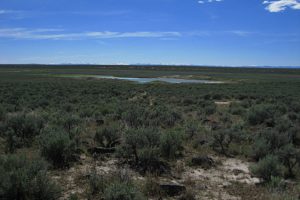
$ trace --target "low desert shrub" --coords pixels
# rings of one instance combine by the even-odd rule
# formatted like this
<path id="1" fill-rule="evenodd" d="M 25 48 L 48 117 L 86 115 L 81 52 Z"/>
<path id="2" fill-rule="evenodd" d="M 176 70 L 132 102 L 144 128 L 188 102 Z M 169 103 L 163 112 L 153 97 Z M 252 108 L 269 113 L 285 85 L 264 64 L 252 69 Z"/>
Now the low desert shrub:
<path id="1" fill-rule="evenodd" d="M 150 125 L 155 127 L 157 123 L 160 127 L 169 128 L 175 126 L 175 124 L 181 120 L 181 115 L 177 112 L 166 107 L 158 107 L 160 108 L 156 108 L 156 110 L 152 111 L 153 112 L 149 114 L 153 116 L 151 117 L 148 117 L 144 120 L 149 121 L 150 121 Z M 156 123 L 153 123 L 153 121 L 156 121 Z"/>
<path id="2" fill-rule="evenodd" d="M 261 159 L 258 163 L 251 167 L 251 169 L 252 173 L 268 182 L 271 180 L 271 177 L 281 177 L 283 176 L 283 172 L 284 170 L 277 156 L 271 155 L 267 155 L 266 157 Z"/>
<path id="3" fill-rule="evenodd" d="M 287 118 L 284 118 L 282 117 L 276 120 L 276 127 L 275 127 L 278 131 L 279 132 L 281 133 L 288 132 L 290 128 L 292 128 L 293 125 L 291 121 Z"/>
<path id="4" fill-rule="evenodd" d="M 196 200 L 196 195 L 194 190 L 190 189 L 188 189 L 188 190 L 184 192 L 184 193 L 180 198 L 179 196 L 179 200 Z"/>
<path id="5" fill-rule="evenodd" d="M 203 110 L 206 115 L 211 115 L 215 113 L 217 109 L 217 108 L 214 102 L 209 102 L 211 103 L 207 103 L 204 107 Z"/>
<path id="6" fill-rule="evenodd" d="M 270 145 L 267 140 L 266 138 L 256 138 L 253 144 L 252 143 L 251 155 L 254 159 L 258 161 L 259 159 L 263 158 L 270 153 Z"/>
<path id="7" fill-rule="evenodd" d="M 185 126 L 185 139 L 191 139 L 195 137 L 199 131 L 200 127 L 199 128 L 199 123 L 198 123 L 195 121 L 188 121 Z"/>
<path id="8" fill-rule="evenodd" d="M 16 136 L 14 132 L 11 129 L 5 132 L 5 139 L 6 137 L 5 144 L 5 151 L 8 153 L 13 153 L 15 152 L 17 148 L 21 147 L 22 145 L 21 139 Z"/>
<path id="9" fill-rule="evenodd" d="M 99 128 L 96 132 L 94 139 L 96 143 L 102 147 L 109 148 L 115 147 L 120 141 L 121 134 L 120 133 L 119 126 L 116 124 L 112 125 Z"/>
<path id="10" fill-rule="evenodd" d="M 60 190 L 58 186 L 51 181 L 47 174 L 47 165 L 42 159 L 38 158 L 33 159 L 29 159 L 24 156 L 16 155 L 9 155 L 5 156 L 0 156 L 0 199 L 16 199 L 29 200 L 33 199 L 38 200 L 57 200 L 60 196 Z"/>
<path id="11" fill-rule="evenodd" d="M 0 121 L 3 121 L 5 119 L 6 113 L 4 108 L 1 104 L 0 107 Z"/>
<path id="12" fill-rule="evenodd" d="M 270 180 L 267 184 L 267 186 L 271 191 L 278 192 L 282 192 L 286 189 L 286 185 L 283 178 L 281 177 L 276 177 L 272 176 Z"/>
<path id="13" fill-rule="evenodd" d="M 277 132 L 279 131 L 269 130 L 265 130 L 267 131 L 263 131 L 257 135 L 252 146 L 252 155 L 254 159 L 258 160 L 264 157 L 268 154 L 273 154 L 277 152 L 280 148 L 290 143 L 290 140 L 288 134 L 282 133 Z"/>
<path id="14" fill-rule="evenodd" d="M 300 154 L 299 150 L 292 145 L 293 144 L 288 144 L 278 150 L 277 154 L 282 164 L 286 167 L 287 171 L 287 176 L 290 177 L 294 177 L 294 173 L 293 169 L 295 168 L 298 163 L 299 165 L 300 158 Z"/>
<path id="15" fill-rule="evenodd" d="M 229 146 L 232 142 L 234 138 L 234 136 L 230 129 L 227 129 L 223 130 L 217 130 L 213 132 L 212 133 L 212 141 L 211 145 L 214 150 L 223 154 L 226 155 L 228 154 L 228 150 Z"/>
<path id="16" fill-rule="evenodd" d="M 142 193 L 137 190 L 132 184 L 119 182 L 114 182 L 116 183 L 113 183 L 106 188 L 103 195 L 103 199 L 106 200 L 141 200 L 146 199 L 142 194 Z"/>
<path id="17" fill-rule="evenodd" d="M 137 128 L 143 125 L 143 118 L 142 116 L 145 110 L 138 106 L 135 107 L 129 107 L 127 111 L 125 111 L 122 115 L 122 119 L 128 126 L 133 128 Z"/>
<path id="18" fill-rule="evenodd" d="M 163 173 L 166 169 L 165 163 L 161 161 L 159 149 L 158 147 L 148 147 L 141 149 L 139 152 L 139 161 L 138 166 L 142 172 L 144 172 Z"/>
<path id="19" fill-rule="evenodd" d="M 124 140 L 120 147 L 119 147 L 116 155 L 126 160 L 133 165 L 139 169 L 139 171 L 144 172 L 150 171 L 151 172 L 161 171 L 161 169 L 164 165 L 160 157 L 161 152 L 159 148 L 160 146 L 160 132 L 155 129 L 149 129 L 142 128 L 138 129 L 131 129 L 126 132 Z"/>
<path id="20" fill-rule="evenodd" d="M 168 128 L 172 127 L 178 122 L 181 120 L 181 115 L 172 109 L 167 108 L 169 107 L 162 106 L 151 108 L 145 108 L 141 106 L 138 106 L 134 105 L 136 106 L 129 107 L 127 111 L 122 114 L 122 118 L 125 123 L 130 127 L 134 128 L 145 127 L 161 127 Z"/>
<path id="21" fill-rule="evenodd" d="M 69 198 L 67 199 L 70 200 L 80 200 L 80 199 L 76 193 L 75 194 L 71 194 Z"/>
<path id="22" fill-rule="evenodd" d="M 299 101 L 293 101 L 290 106 L 290 109 L 295 112 L 298 113 L 300 112 L 300 105 Z"/>
<path id="23" fill-rule="evenodd" d="M 65 130 L 70 134 L 73 132 L 76 127 L 78 127 L 81 122 L 81 120 L 79 116 L 75 115 L 66 115 L 62 117 L 62 122 Z"/>
<path id="24" fill-rule="evenodd" d="M 69 167 L 69 166 L 71 162 L 76 160 L 76 151 L 77 153 L 76 145 L 75 141 L 70 139 L 70 137 L 68 133 L 63 132 L 55 130 L 51 130 L 48 132 L 43 134 L 40 139 L 41 155 L 47 160 L 56 168 L 60 168 Z"/>
<path id="25" fill-rule="evenodd" d="M 89 179 L 90 191 L 89 190 L 90 195 L 94 198 L 96 196 L 102 198 L 100 199 L 109 200 L 141 200 L 145 199 L 141 192 L 136 188 L 132 181 L 130 175 L 125 171 L 127 170 L 123 170 L 107 175 L 102 175 L 98 174 L 94 171 L 92 171 L 92 172 Z"/>
<path id="26" fill-rule="evenodd" d="M 288 136 L 290 139 L 291 143 L 292 143 L 297 146 L 300 146 L 300 126 L 296 126 L 291 128 L 290 128 L 288 132 L 287 131 Z"/>
<path id="27" fill-rule="evenodd" d="M 261 124 L 266 122 L 269 126 L 273 126 L 275 122 L 274 121 L 274 113 L 275 115 L 274 107 L 270 105 L 257 105 L 253 107 L 252 107 L 248 113 L 248 114 L 247 118 L 250 125 L 256 125 Z"/>
<path id="28" fill-rule="evenodd" d="M 152 174 L 148 174 L 146 177 L 145 181 L 142 188 L 143 189 L 143 193 L 148 197 L 156 197 L 161 195 L 162 193 L 161 189 L 160 188 L 158 179 L 156 177 L 151 175 Z"/>
<path id="29" fill-rule="evenodd" d="M 107 185 L 107 178 L 105 176 L 98 174 L 97 174 L 95 170 L 93 170 L 90 175 L 89 178 L 89 193 L 92 195 L 94 195 L 98 193 L 103 194 L 104 191 Z"/>
<path id="30" fill-rule="evenodd" d="M 14 113 L 16 114 L 9 115 L 6 120 L 5 124 L 6 130 L 13 133 L 15 137 L 19 138 L 20 140 L 20 146 L 30 146 L 34 138 L 40 134 L 45 124 L 43 118 L 35 114 Z"/>
<path id="31" fill-rule="evenodd" d="M 161 134 L 160 141 L 160 151 L 162 156 L 167 159 L 174 159 L 181 155 L 182 153 L 183 148 L 183 144 L 182 143 L 183 139 L 182 135 L 178 132 L 174 131 L 170 131 L 172 132 L 168 132 Z"/>
<path id="32" fill-rule="evenodd" d="M 229 112 L 234 115 L 242 115 L 245 111 L 245 110 L 242 106 L 241 104 L 237 103 L 231 103 L 229 108 Z"/>

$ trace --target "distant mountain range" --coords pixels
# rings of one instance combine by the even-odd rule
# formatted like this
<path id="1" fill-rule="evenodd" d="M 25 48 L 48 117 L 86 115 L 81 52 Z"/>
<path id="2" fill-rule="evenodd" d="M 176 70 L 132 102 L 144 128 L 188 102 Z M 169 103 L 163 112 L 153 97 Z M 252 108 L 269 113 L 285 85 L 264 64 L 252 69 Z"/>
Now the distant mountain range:
<path id="1" fill-rule="evenodd" d="M 131 64 L 129 65 L 136 66 L 179 66 L 196 67 L 221 67 L 238 68 L 242 68 L 240 67 L 249 68 L 279 68 L 296 69 L 300 69 L 300 66 L 246 66 L 236 66 L 218 65 L 196 65 L 176 64 L 169 64 L 171 65 L 165 64 L 148 64 L 139 63 L 135 64 Z"/>
<path id="2" fill-rule="evenodd" d="M 230 68 L 260 68 L 269 69 L 267 68 L 274 69 L 300 69 L 300 66 L 250 66 L 244 65 L 246 66 L 237 66 L 217 65 L 203 65 L 183 64 L 154 64 L 140 63 L 126 64 L 122 63 L 110 64 L 106 64 L 86 63 L 57 63 L 45 64 L 31 63 L 29 64 L 0 64 L 0 66 L 8 65 L 12 65 L 16 66 L 21 65 L 19 66 L 30 65 L 35 65 L 54 66 L 86 66 L 84 65 L 89 66 L 141 66 L 145 67 L 150 66 L 148 67 L 158 66 L 162 66 L 169 67 L 167 66 L 174 67 L 210 67 L 215 68 L 219 67 Z"/>

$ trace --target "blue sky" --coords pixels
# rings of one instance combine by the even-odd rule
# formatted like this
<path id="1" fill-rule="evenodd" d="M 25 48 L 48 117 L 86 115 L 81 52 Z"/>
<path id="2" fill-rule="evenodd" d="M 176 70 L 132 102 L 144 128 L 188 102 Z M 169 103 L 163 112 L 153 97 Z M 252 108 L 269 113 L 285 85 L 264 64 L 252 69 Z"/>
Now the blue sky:
<path id="1" fill-rule="evenodd" d="M 300 66 L 300 0 L 273 0 L 269 1 L 257 0 L 102 0 L 0 0 L 0 63 L 46 63 L 50 64 L 63 63 L 129 64 L 136 63 L 171 64 L 226 65 L 234 66 L 255 65 L 290 66 Z"/>

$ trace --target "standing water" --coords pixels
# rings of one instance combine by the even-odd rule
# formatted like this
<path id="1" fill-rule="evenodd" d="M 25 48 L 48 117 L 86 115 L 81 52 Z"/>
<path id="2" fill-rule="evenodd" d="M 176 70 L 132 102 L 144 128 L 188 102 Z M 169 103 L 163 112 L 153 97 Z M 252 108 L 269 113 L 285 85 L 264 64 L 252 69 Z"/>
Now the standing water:
<path id="1" fill-rule="evenodd" d="M 224 82 L 218 81 L 204 80 L 188 79 L 170 78 L 139 78 L 123 77 L 105 76 L 98 75 L 94 75 L 92 76 L 87 76 L 92 78 L 107 79 L 112 79 L 121 80 L 132 81 L 140 83 L 148 83 L 157 81 L 171 83 L 175 84 L 184 83 L 195 83 L 214 84 L 219 84 Z"/>

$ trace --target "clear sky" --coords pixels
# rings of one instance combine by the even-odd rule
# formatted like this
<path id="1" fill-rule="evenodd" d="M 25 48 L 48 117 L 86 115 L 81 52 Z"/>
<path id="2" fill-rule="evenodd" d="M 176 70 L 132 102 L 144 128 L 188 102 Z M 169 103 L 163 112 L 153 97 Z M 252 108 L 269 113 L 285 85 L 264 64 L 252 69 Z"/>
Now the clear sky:
<path id="1" fill-rule="evenodd" d="M 246 65 L 300 66 L 300 0 L 292 0 L 197 0 L 0 0 L 0 63 L 62 63 L 133 64 L 137 63 L 170 64 L 228 65 L 239 66 Z"/>

